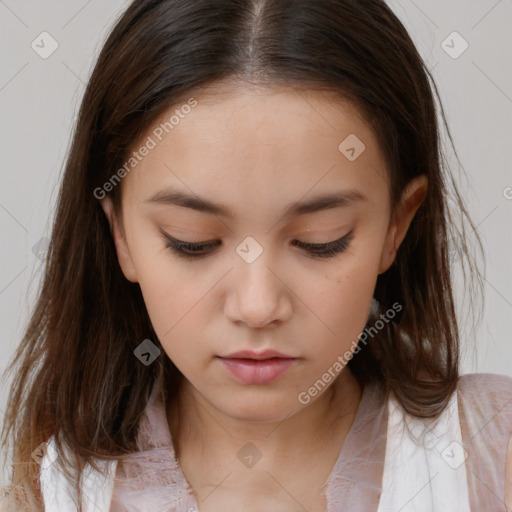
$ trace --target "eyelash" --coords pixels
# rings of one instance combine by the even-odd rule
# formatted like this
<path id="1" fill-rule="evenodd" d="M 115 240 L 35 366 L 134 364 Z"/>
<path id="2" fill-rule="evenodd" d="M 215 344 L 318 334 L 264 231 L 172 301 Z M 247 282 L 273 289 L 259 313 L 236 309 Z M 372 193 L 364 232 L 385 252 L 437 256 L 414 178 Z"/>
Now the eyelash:
<path id="1" fill-rule="evenodd" d="M 310 244 L 294 240 L 294 244 L 306 250 L 314 258 L 332 258 L 346 250 L 349 246 L 352 239 L 353 229 L 345 236 L 337 240 L 324 244 Z M 197 259 L 208 256 L 210 253 L 188 253 L 184 251 L 197 251 L 203 248 L 212 248 L 221 244 L 216 241 L 212 242 L 207 242 L 191 243 L 179 240 L 162 231 L 164 238 L 165 246 L 179 256 L 188 259 Z"/>

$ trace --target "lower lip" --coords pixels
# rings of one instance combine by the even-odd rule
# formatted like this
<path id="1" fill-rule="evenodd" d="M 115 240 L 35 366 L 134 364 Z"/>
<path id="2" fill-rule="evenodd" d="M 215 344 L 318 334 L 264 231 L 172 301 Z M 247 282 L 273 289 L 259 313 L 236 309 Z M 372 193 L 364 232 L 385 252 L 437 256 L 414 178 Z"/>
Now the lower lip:
<path id="1" fill-rule="evenodd" d="M 284 374 L 290 367 L 294 363 L 295 359 L 291 358 L 272 358 L 264 360 L 239 359 L 219 358 L 222 362 L 233 375 L 241 382 L 245 384 L 265 384 L 276 380 Z"/>

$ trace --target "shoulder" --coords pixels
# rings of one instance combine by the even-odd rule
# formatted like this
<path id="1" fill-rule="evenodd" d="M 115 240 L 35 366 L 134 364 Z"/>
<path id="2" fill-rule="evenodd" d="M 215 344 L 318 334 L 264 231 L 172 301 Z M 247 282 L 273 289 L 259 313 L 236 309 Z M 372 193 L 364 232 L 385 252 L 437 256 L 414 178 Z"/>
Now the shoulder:
<path id="1" fill-rule="evenodd" d="M 65 510 L 70 511 L 77 510 L 76 496 L 73 491 L 71 483 L 66 474 L 62 465 L 62 460 L 59 456 L 54 435 L 45 444 L 40 464 L 40 486 L 45 508 L 49 512 Z M 83 471 L 83 489 L 85 496 L 92 497 L 101 510 L 107 506 L 112 495 L 115 475 L 118 460 L 109 461 L 94 459 L 95 464 L 100 468 L 99 472 L 90 464 L 86 464 Z M 63 444 L 63 448 L 67 456 L 69 449 Z M 76 478 L 76 473 L 71 469 L 72 478 Z"/>
<path id="2" fill-rule="evenodd" d="M 505 414 L 512 412 L 512 377 L 504 375 L 485 373 L 475 373 L 461 376 L 458 383 L 457 390 L 460 403 L 467 407 L 474 407 L 483 411 L 493 409 L 496 413 L 503 409 Z"/>
<path id="3" fill-rule="evenodd" d="M 504 375 L 484 374 L 468 374 L 460 378 L 457 390 L 460 422 L 462 431 L 468 445 L 472 446 L 474 450 L 495 458 L 490 460 L 504 460 L 512 433 L 512 378 Z"/>
<path id="4" fill-rule="evenodd" d="M 494 496 L 505 497 L 505 502 L 512 511 L 512 378 L 507 376 L 483 373 L 463 375 L 459 380 L 457 391 L 459 410 L 459 416 L 464 446 L 468 453 L 468 462 L 470 482 L 474 494 L 483 504 L 486 500 L 490 489 Z"/>
<path id="5" fill-rule="evenodd" d="M 483 373 L 481 374 L 468 374 L 460 377 L 457 389 L 460 412 L 467 422 L 469 430 L 485 428 L 489 429 L 493 428 L 506 431 L 510 434 L 512 430 L 512 378 L 508 376 Z"/>
<path id="6" fill-rule="evenodd" d="M 478 386 L 479 388 L 483 387 L 489 389 L 495 388 L 496 390 L 503 389 L 508 390 L 509 393 L 512 393 L 512 377 L 507 375 L 494 374 L 490 373 L 471 373 L 460 376 L 458 386 L 463 389 L 470 387 Z"/>

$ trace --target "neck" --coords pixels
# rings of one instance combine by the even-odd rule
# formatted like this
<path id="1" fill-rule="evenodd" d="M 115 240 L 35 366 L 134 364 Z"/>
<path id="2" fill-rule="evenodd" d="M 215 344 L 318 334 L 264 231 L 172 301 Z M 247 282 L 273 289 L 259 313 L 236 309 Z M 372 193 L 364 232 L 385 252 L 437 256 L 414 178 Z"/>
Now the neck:
<path id="1" fill-rule="evenodd" d="M 185 378 L 174 402 L 167 405 L 167 414 L 176 456 L 185 467 L 184 460 L 200 460 L 206 472 L 205 461 L 216 461 L 212 466 L 218 468 L 220 461 L 228 459 L 232 462 L 233 456 L 243 456 L 243 448 L 250 442 L 257 446 L 258 451 L 265 455 L 263 464 L 258 464 L 260 470 L 276 469 L 276 465 L 287 466 L 304 462 L 327 447 L 335 461 L 354 419 L 361 399 L 362 389 L 348 367 L 345 367 L 333 384 L 313 402 L 281 420 L 268 422 L 252 422 L 242 421 L 224 414 L 207 401 Z"/>

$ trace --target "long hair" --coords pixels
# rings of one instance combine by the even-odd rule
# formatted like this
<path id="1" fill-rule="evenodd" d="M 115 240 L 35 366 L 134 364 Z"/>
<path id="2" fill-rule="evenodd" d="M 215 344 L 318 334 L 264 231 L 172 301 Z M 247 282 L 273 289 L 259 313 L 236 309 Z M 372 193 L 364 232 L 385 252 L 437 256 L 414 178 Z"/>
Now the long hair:
<path id="1" fill-rule="evenodd" d="M 378 277 L 374 296 L 378 306 L 367 319 L 369 328 L 396 302 L 403 307 L 348 363 L 360 382 L 378 381 L 396 396 L 406 412 L 417 416 L 438 417 L 455 389 L 459 376 L 459 331 L 455 312 L 450 261 L 451 240 L 457 240 L 471 277 L 482 280 L 465 242 L 466 228 L 453 232 L 455 212 L 474 229 L 441 147 L 441 134 L 434 96 L 435 91 L 445 126 L 446 120 L 435 82 L 402 23 L 382 0 L 135 0 L 118 19 L 104 44 L 86 88 L 66 162 L 41 285 L 32 315 L 7 371 L 14 373 L 2 433 L 2 447 L 12 444 L 11 492 L 14 500 L 32 510 L 42 510 L 38 476 L 39 467 L 30 454 L 54 435 L 60 463 L 69 478 L 81 474 L 86 463 L 94 464 L 92 457 L 107 460 L 136 450 L 137 428 L 156 378 L 163 375 L 172 401 L 182 376 L 162 349 L 157 363 L 145 367 L 132 353 L 146 338 L 162 348 L 150 321 L 139 285 L 126 280 L 119 266 L 109 224 L 94 191 L 103 186 L 124 164 L 134 144 L 168 108 L 185 102 L 210 84 L 229 79 L 262 85 L 278 85 L 332 92 L 356 105 L 374 130 L 388 165 L 392 213 L 408 181 L 424 173 L 430 185 L 424 202 L 418 210 L 390 268 Z M 121 186 L 110 191 L 117 213 L 120 209 Z M 447 206 L 452 192 L 453 211 Z"/>

